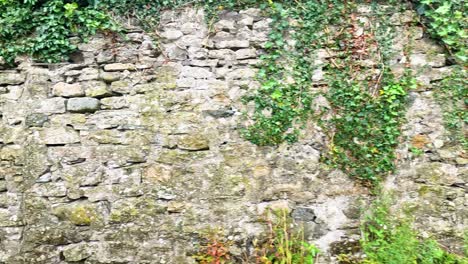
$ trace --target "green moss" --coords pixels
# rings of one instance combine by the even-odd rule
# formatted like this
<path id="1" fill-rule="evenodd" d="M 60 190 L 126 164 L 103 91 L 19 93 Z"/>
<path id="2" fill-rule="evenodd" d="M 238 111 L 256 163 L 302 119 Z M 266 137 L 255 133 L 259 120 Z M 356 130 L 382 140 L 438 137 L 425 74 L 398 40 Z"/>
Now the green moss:
<path id="1" fill-rule="evenodd" d="M 162 214 L 166 212 L 166 206 L 161 205 L 157 204 L 155 200 L 147 197 L 144 198 L 130 199 L 121 204 L 111 211 L 110 220 L 113 223 L 125 223 L 139 221 L 144 221 L 149 218 L 153 219 L 157 216 Z"/>
<path id="2" fill-rule="evenodd" d="M 101 220 L 95 207 L 91 205 L 77 205 L 75 206 L 59 207 L 54 210 L 53 213 L 55 215 L 61 220 L 68 221 L 75 225 L 80 226 L 88 226 L 96 224 L 100 224 Z"/>
<path id="3" fill-rule="evenodd" d="M 110 218 L 110 222 L 115 223 L 124 223 L 131 222 L 134 218 L 138 216 L 139 212 L 135 208 L 131 207 L 126 207 L 128 208 L 123 208 L 120 210 L 116 210 L 111 213 Z"/>
<path id="4" fill-rule="evenodd" d="M 81 206 L 76 208 L 69 212 L 69 219 L 73 224 L 83 226 L 91 225 L 93 222 L 97 220 L 97 215 L 94 208 L 92 208 L 85 206 Z"/>
<path id="5" fill-rule="evenodd" d="M 442 187 L 438 186 L 436 186 L 422 185 L 418 190 L 418 194 L 421 196 L 425 196 L 430 197 L 435 196 L 439 198 L 440 198 L 444 195 L 444 191 Z"/>

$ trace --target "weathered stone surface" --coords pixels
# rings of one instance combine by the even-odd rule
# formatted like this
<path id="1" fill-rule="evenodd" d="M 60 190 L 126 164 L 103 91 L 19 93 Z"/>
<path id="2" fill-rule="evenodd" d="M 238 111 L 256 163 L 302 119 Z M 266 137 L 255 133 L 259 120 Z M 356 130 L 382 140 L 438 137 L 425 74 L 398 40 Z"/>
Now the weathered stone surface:
<path id="1" fill-rule="evenodd" d="M 441 67 L 445 66 L 446 60 L 446 58 L 444 54 L 429 55 L 427 54 L 412 54 L 410 57 L 410 62 L 412 66 L 424 66 Z"/>
<path id="2" fill-rule="evenodd" d="M 110 90 L 113 92 L 121 94 L 126 94 L 131 92 L 132 85 L 127 81 L 115 81 L 114 83 L 113 81 L 110 87 Z"/>
<path id="3" fill-rule="evenodd" d="M 178 142 L 177 145 L 180 149 L 196 151 L 199 150 L 208 150 L 209 148 L 209 142 L 205 136 L 201 135 L 187 135 L 179 138 L 177 142 Z"/>
<path id="4" fill-rule="evenodd" d="M 83 60 L 42 68 L 23 63 L 14 70 L 0 70 L 0 263 L 191 263 L 204 230 L 222 228 L 233 245 L 233 259 L 240 259 L 244 248 L 253 249 L 247 241 L 264 238 L 266 226 L 259 221 L 270 208 L 287 210 L 296 221 L 305 227 L 305 238 L 321 248 L 319 263 L 338 263 L 332 255 L 348 245 L 355 247 L 359 237 L 360 208 L 365 208 L 370 197 L 368 189 L 356 183 L 340 170 L 331 170 L 319 161 L 326 150 L 327 136 L 313 120 L 308 123 L 297 143 L 270 147 L 259 147 L 242 138 L 240 131 L 246 124 L 241 113 L 251 110 L 240 101 L 243 96 L 254 92 L 262 86 L 256 79 L 259 59 L 271 28 L 272 19 L 263 17 L 260 9 L 220 12 L 214 35 L 210 33 L 202 10 L 188 7 L 161 13 L 159 32 L 163 35 L 157 51 L 150 35 L 136 28 L 129 29 L 125 39 L 114 40 L 102 35 L 92 37 L 89 43 L 79 45 Z M 434 97 L 436 83 L 453 69 L 445 66 L 445 49 L 422 34 L 422 27 L 411 22 L 415 14 L 403 12 L 391 16 L 398 39 L 394 40 L 396 53 L 390 69 L 399 77 L 410 63 L 420 88 L 409 92 L 410 101 L 396 160 L 397 169 L 384 186 L 396 192 L 395 212 L 404 207 L 415 217 L 415 227 L 456 253 L 463 249 L 463 227 L 467 226 L 467 197 L 464 189 L 467 185 L 466 152 L 452 138 L 444 127 L 444 116 Z M 315 85 L 310 89 L 323 89 L 328 66 L 341 51 L 322 49 L 313 52 L 318 68 L 311 74 Z M 359 5 L 357 34 L 364 34 L 362 27 L 368 25 L 372 9 L 367 3 Z M 311 106 L 318 111 L 331 105 L 324 96 L 317 96 Z M 359 64 L 372 72 L 377 63 L 366 57 Z M 406 44 L 411 44 L 410 55 L 403 52 Z M 415 156 L 415 147 L 423 153 Z M 294 80 L 286 77 L 286 82 L 293 84 Z"/>
<path id="5" fill-rule="evenodd" d="M 247 48 L 250 46 L 250 42 L 247 40 L 223 40 L 216 43 L 215 44 L 216 48 L 224 49 L 227 48 Z"/>
<path id="6" fill-rule="evenodd" d="M 112 64 L 108 64 L 104 66 L 104 70 L 107 71 L 111 71 L 109 72 L 116 71 L 123 71 L 127 70 L 132 71 L 136 70 L 136 69 L 135 65 L 126 63 L 114 63 Z"/>
<path id="7" fill-rule="evenodd" d="M 37 102 L 37 103 L 35 107 L 35 112 L 37 113 L 50 114 L 56 114 L 65 113 L 66 111 L 65 102 L 67 101 L 63 98 L 51 98 L 49 99 L 45 99 L 41 101 Z"/>
<path id="8" fill-rule="evenodd" d="M 48 120 L 48 115 L 38 113 L 34 114 L 35 113 L 28 115 L 25 120 L 25 125 L 28 127 L 42 127 Z"/>
<path id="9" fill-rule="evenodd" d="M 24 82 L 25 80 L 25 76 L 26 75 L 13 72 L 0 72 L 0 85 L 11 85 L 20 84 Z"/>
<path id="10" fill-rule="evenodd" d="M 55 96 L 68 97 L 75 97 L 84 96 L 84 90 L 80 84 L 79 83 L 69 84 L 61 82 L 56 84 L 55 84 L 52 91 Z"/>
<path id="11" fill-rule="evenodd" d="M 161 33 L 161 35 L 162 37 L 167 39 L 170 40 L 176 40 L 182 37 L 183 35 L 184 34 L 180 31 L 176 30 L 167 30 Z"/>
<path id="12" fill-rule="evenodd" d="M 101 111 L 89 117 L 86 123 L 89 125 L 94 126 L 100 129 L 120 128 L 125 129 L 125 128 L 130 129 L 138 127 L 142 123 L 139 119 L 139 114 L 133 111 Z"/>
<path id="13" fill-rule="evenodd" d="M 91 247 L 86 244 L 79 244 L 75 245 L 70 245 L 63 249 L 63 255 L 66 261 L 75 262 L 84 260 L 90 257 L 93 251 L 94 251 Z"/>
<path id="14" fill-rule="evenodd" d="M 49 145 L 57 145 L 77 143 L 80 142 L 80 138 L 78 132 L 70 128 L 66 127 L 52 127 L 50 128 L 45 128 L 41 131 L 39 132 L 40 136 L 40 139 L 44 144 Z"/>
<path id="15" fill-rule="evenodd" d="M 115 81 L 118 81 L 121 77 L 121 75 L 117 72 L 102 72 L 100 75 L 100 79 L 107 83 L 111 83 Z"/>
<path id="16" fill-rule="evenodd" d="M 85 93 L 87 97 L 92 97 L 99 98 L 113 95 L 111 91 L 108 87 L 105 82 L 95 81 L 89 81 L 91 82 L 86 82 L 82 85 L 85 87 Z"/>
<path id="17" fill-rule="evenodd" d="M 71 112 L 85 113 L 90 112 L 94 112 L 100 109 L 100 102 L 98 99 L 85 97 L 86 98 L 72 98 L 68 100 L 67 105 L 67 110 Z"/>

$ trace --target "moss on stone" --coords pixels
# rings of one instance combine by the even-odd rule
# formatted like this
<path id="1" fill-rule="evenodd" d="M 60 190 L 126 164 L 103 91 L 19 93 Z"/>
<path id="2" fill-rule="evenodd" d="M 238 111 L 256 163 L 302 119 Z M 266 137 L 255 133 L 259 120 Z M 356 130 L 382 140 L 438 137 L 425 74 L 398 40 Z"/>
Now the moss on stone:
<path id="1" fill-rule="evenodd" d="M 112 210 L 110 217 L 110 221 L 113 223 L 126 223 L 135 221 L 139 220 L 143 220 L 147 217 L 153 218 L 157 216 L 166 212 L 167 208 L 163 205 L 157 204 L 155 200 L 147 197 L 144 198 L 130 199 L 121 204 Z"/>
<path id="2" fill-rule="evenodd" d="M 92 222 L 97 218 L 96 215 L 95 211 L 90 208 L 86 207 L 79 207 L 77 208 L 76 208 L 70 212 L 69 218 L 72 223 L 76 225 L 91 225 Z"/>

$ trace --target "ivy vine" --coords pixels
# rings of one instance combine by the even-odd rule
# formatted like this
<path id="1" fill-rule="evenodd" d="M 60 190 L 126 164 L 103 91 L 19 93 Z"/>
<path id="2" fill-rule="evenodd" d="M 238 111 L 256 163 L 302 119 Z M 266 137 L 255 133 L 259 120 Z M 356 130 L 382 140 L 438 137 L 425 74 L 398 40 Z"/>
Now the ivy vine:
<path id="1" fill-rule="evenodd" d="M 94 34 L 99 30 L 116 30 L 115 26 L 110 19 L 108 15 L 85 3 L 80 3 L 75 1 L 57 0 L 42 1 L 36 0 L 24 0 L 20 1 L 8 0 L 0 0 L 0 57 L 8 64 L 13 64 L 17 56 L 25 54 L 33 57 L 41 61 L 50 62 L 59 62 L 67 59 L 69 54 L 78 48 L 70 40 L 70 36 L 77 36 L 84 40 L 88 37 Z"/>

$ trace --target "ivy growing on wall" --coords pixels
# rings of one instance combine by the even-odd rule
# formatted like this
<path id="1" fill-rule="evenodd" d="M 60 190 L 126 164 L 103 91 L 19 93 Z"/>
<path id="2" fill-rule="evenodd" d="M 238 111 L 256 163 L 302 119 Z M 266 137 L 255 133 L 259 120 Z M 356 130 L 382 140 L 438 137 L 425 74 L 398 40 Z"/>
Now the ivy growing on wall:
<path id="1" fill-rule="evenodd" d="M 468 37 L 468 20 L 467 16 L 468 6 L 468 2 L 461 0 L 421 0 L 416 10 L 425 17 L 423 23 L 427 25 L 428 31 L 435 37 L 440 38 L 457 60 L 458 60 L 462 63 L 467 63 L 468 61 L 467 51 Z"/>
<path id="2" fill-rule="evenodd" d="M 17 56 L 22 55 L 29 55 L 41 61 L 50 62 L 59 62 L 67 59 L 69 54 L 76 49 L 76 45 L 70 41 L 70 36 L 76 36 L 84 40 L 91 35 L 95 34 L 99 30 L 115 30 L 116 28 L 113 24 L 108 15 L 98 10 L 86 3 L 82 3 L 74 1 L 60 0 L 50 0 L 46 1 L 32 0 L 24 0 L 20 1 L 12 0 L 0 0 L 0 57 L 8 64 L 12 64 Z"/>

